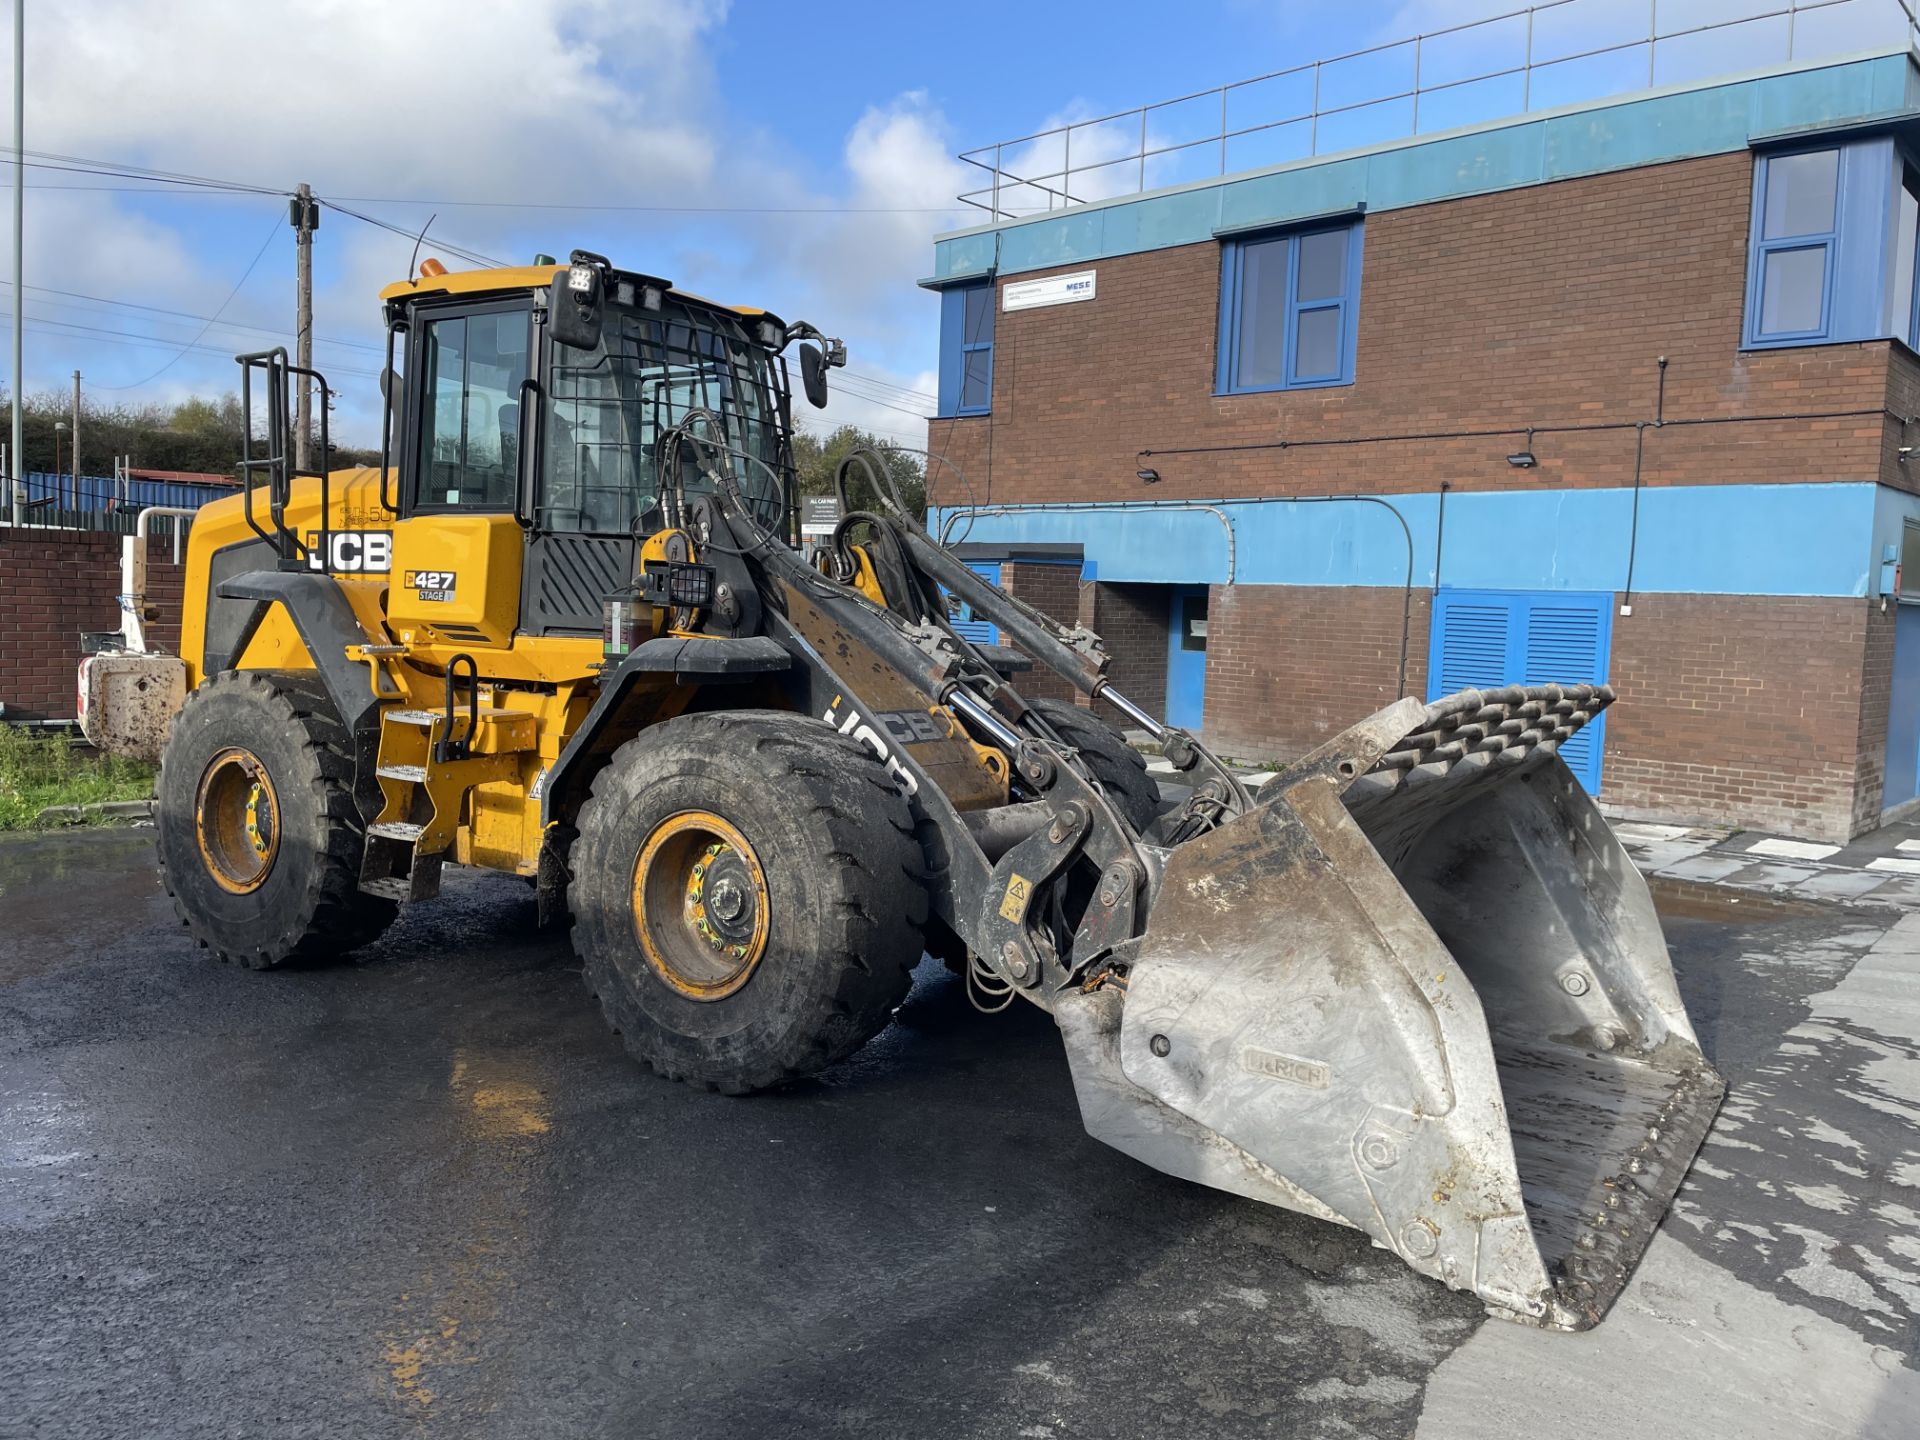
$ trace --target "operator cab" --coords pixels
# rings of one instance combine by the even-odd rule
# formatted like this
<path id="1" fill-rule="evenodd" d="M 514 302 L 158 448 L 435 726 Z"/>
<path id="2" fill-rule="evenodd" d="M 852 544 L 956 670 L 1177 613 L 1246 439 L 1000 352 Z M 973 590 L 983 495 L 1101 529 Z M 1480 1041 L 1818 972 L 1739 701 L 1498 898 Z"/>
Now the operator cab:
<path id="1" fill-rule="evenodd" d="M 397 467 L 394 619 L 415 621 L 449 641 L 503 646 L 514 635 L 599 634 L 605 597 L 631 583 L 640 543 L 673 522 L 674 494 L 661 494 L 665 437 L 697 416 L 726 454 L 739 490 L 769 530 L 790 532 L 792 415 L 786 349 L 791 340 L 819 333 L 754 310 L 736 310 L 674 291 L 669 281 L 615 270 L 602 258 L 577 251 L 569 265 L 447 275 L 430 261 L 419 280 L 390 287 L 383 297 L 406 379 L 388 384 Z M 844 362 L 844 347 L 828 341 L 824 349 L 801 346 L 807 394 L 824 404 L 826 365 Z M 683 445 L 675 490 L 689 499 L 712 487 Z M 497 598 L 518 591 L 518 614 L 497 614 Z M 518 586 L 501 570 L 518 564 Z"/>

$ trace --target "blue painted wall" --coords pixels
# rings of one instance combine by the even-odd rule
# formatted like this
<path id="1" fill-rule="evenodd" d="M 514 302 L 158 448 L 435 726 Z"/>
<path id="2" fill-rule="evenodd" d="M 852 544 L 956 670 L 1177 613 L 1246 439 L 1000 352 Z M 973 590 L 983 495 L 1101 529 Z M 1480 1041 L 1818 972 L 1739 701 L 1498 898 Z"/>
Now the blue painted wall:
<path id="1" fill-rule="evenodd" d="M 1870 483 L 1646 487 L 1640 495 L 1633 589 L 1651 593 L 1866 596 L 1877 583 L 1880 546 L 1898 542 L 1905 517 L 1920 518 L 1920 498 Z M 1622 488 L 1449 493 L 1438 583 L 1466 588 L 1613 591 L 1625 589 L 1633 519 L 1633 492 Z M 1220 517 L 1200 510 L 1058 506 L 961 518 L 948 536 L 986 544 L 1079 543 L 1091 574 L 1110 582 L 1226 583 L 1230 540 Z M 1255 584 L 1400 586 L 1407 576 L 1408 546 L 1397 520 L 1379 504 L 1228 501 L 1217 506 L 1231 525 L 1235 581 Z M 1385 496 L 1404 518 L 1412 541 L 1414 585 L 1434 586 L 1438 495 Z M 936 534 L 950 511 L 934 512 Z"/>
<path id="2" fill-rule="evenodd" d="M 1883 808 L 1891 808 L 1920 794 L 1920 606 L 1904 605 L 1898 606 L 1883 791 Z"/>
<path id="3" fill-rule="evenodd" d="M 1229 178 L 1076 207 L 1064 213 L 949 235 L 936 241 L 933 284 L 998 269 L 1001 275 L 1205 241 L 1223 229 L 1296 221 L 1364 205 L 1373 212 L 1695 156 L 1743 150 L 1758 139 L 1920 110 L 1912 60 L 1903 53 L 1672 91 L 1538 115 L 1332 158 L 1317 158 Z"/>

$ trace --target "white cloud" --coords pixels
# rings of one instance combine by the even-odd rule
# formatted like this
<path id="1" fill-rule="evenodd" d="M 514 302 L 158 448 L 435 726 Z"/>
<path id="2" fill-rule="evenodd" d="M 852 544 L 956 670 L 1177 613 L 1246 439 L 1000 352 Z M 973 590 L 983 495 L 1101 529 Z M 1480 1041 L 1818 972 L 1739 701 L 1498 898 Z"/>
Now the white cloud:
<path id="1" fill-rule="evenodd" d="M 517 0 L 511 5 L 476 5 L 470 0 L 412 0 L 405 6 L 354 0 L 300 0 L 264 7 L 250 0 L 185 0 L 159 8 L 144 0 L 92 0 L 37 10 L 29 40 L 31 148 L 145 161 L 166 168 L 284 186 L 303 179 L 338 193 L 489 194 L 533 181 L 566 195 L 604 184 L 613 157 L 622 180 L 636 188 L 702 184 L 714 167 L 713 138 L 688 121 L 710 76 L 699 42 L 724 16 L 724 5 L 691 0 Z M 628 67 L 647 79 L 640 89 L 615 80 Z"/>
<path id="2" fill-rule="evenodd" d="M 856 373 L 929 392 L 937 305 L 913 286 L 944 218 L 916 208 L 949 206 L 964 180 L 926 95 L 880 96 L 846 136 L 838 164 L 822 175 L 794 156 L 784 135 L 747 132 L 728 112 L 709 55 L 728 13 L 724 0 L 418 0 L 403 7 L 377 0 L 176 0 L 71 0 L 29 14 L 28 148 L 289 188 L 296 181 L 409 229 L 440 212 L 422 253 L 436 254 L 436 237 L 509 258 L 585 244 L 693 289 L 811 319 L 851 343 Z M 210 315 L 226 296 L 280 201 L 182 201 L 155 220 L 122 196 L 29 191 L 28 282 Z M 328 213 L 319 236 L 316 334 L 378 345 L 377 289 L 405 274 L 413 241 Z M 340 394 L 336 433 L 361 444 L 373 440 L 378 411 L 375 351 L 320 344 L 318 358 Z M 683 217 L 435 206 L 434 201 L 507 198 L 530 201 L 844 209 L 888 213 Z M 269 252 L 226 320 L 290 329 L 291 243 Z M 871 382 L 849 380 L 826 417 L 917 434 L 917 420 L 852 391 Z M 230 365 L 192 354 L 135 400 L 176 392 L 188 376 L 202 389 L 231 387 Z M 81 340 L 30 333 L 29 376 L 63 373 Z M 112 346 L 99 336 L 98 368 L 136 379 L 168 353 Z M 198 323 L 102 311 L 99 325 L 190 340 Z M 202 343 L 236 349 L 271 339 L 220 325 Z M 29 183 L 86 183 L 89 178 L 36 170 Z M 405 207 L 354 203 L 359 196 L 417 198 Z M 910 409 L 920 401 L 873 389 Z"/>

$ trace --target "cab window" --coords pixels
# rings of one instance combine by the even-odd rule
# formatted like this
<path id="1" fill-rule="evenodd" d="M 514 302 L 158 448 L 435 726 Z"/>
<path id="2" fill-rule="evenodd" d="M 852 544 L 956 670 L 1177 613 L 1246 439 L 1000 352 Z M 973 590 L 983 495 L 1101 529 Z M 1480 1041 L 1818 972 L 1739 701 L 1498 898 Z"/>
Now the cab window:
<path id="1" fill-rule="evenodd" d="M 734 318 L 669 301 L 660 313 L 614 312 L 607 316 L 601 347 L 590 352 L 556 351 L 550 382 L 551 396 L 545 431 L 545 482 L 537 516 L 540 529 L 609 534 L 650 531 L 660 525 L 658 463 L 662 437 L 700 407 L 717 415 L 734 455 L 735 475 L 748 499 L 765 505 L 769 525 L 779 520 L 779 470 L 784 462 L 768 359 Z M 690 448 L 682 452 L 682 485 L 689 496 L 709 489 Z"/>
<path id="2" fill-rule="evenodd" d="M 449 315 L 429 321 L 419 342 L 422 377 L 416 507 L 492 511 L 512 510 L 518 480 L 521 388 L 529 373 L 530 318 L 527 309 Z"/>

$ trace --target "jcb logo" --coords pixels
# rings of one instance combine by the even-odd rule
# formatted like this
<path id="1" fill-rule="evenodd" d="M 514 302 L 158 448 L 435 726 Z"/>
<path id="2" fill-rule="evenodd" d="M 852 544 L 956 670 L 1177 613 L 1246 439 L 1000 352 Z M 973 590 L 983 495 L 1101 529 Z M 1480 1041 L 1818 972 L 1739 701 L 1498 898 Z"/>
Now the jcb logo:
<path id="1" fill-rule="evenodd" d="M 328 532 L 324 552 L 319 532 L 309 531 L 305 538 L 311 569 L 353 573 L 388 573 L 391 567 L 392 532 L 383 530 L 371 531 L 336 530 Z"/>
<path id="2" fill-rule="evenodd" d="M 906 794 L 910 796 L 918 792 L 918 783 L 912 772 L 905 768 L 894 754 L 886 739 L 849 706 L 843 719 L 840 713 L 841 699 L 837 696 L 822 718 L 841 733 L 849 735 L 868 746 L 883 763 L 888 773 L 893 776 Z"/>

